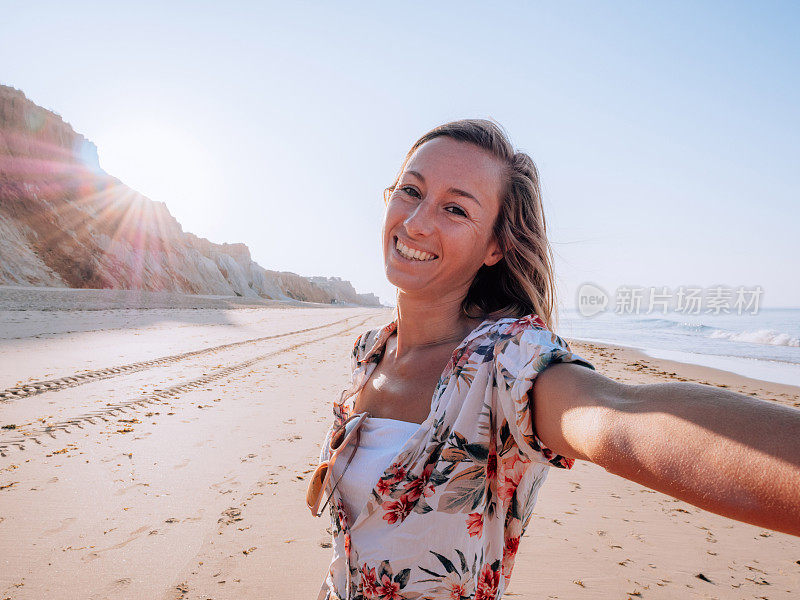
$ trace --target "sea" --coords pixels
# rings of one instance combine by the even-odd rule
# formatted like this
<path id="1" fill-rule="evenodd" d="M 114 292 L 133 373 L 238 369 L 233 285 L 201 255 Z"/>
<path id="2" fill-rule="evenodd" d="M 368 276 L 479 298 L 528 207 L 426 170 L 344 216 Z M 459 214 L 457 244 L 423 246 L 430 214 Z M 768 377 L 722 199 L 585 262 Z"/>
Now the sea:
<path id="1" fill-rule="evenodd" d="M 569 309 L 560 311 L 558 329 L 560 337 L 600 342 L 637 348 L 650 356 L 716 368 L 763 380 L 800 386 L 800 308 L 761 308 L 757 313 L 729 314 L 689 314 L 672 312 L 653 314 L 623 314 L 608 311 L 589 317 L 582 316 L 577 310 Z"/>

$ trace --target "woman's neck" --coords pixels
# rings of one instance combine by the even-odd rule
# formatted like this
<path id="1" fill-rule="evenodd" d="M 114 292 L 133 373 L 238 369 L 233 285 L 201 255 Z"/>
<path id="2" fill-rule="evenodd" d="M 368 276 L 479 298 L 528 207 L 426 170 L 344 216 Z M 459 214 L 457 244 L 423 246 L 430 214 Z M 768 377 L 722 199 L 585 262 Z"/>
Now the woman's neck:
<path id="1" fill-rule="evenodd" d="M 399 291 L 397 302 L 396 356 L 400 357 L 412 350 L 444 344 L 459 344 L 477 324 L 478 320 L 467 317 L 462 310 L 463 297 L 457 296 L 440 298 L 434 301 L 429 299 L 415 298 Z"/>

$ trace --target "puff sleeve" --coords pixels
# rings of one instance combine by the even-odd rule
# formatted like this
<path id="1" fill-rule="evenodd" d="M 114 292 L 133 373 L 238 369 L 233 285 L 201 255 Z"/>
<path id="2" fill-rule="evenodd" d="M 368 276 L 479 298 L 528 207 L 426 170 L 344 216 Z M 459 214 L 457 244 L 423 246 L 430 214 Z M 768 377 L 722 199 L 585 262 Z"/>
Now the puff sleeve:
<path id="1" fill-rule="evenodd" d="M 500 440 L 512 436 L 522 455 L 535 462 L 545 462 L 557 467 L 571 468 L 574 461 L 553 452 L 541 442 L 534 429 L 531 391 L 536 377 L 549 365 L 562 362 L 571 362 L 593 369 L 593 365 L 571 351 L 567 343 L 554 333 L 538 325 L 538 319 L 524 319 L 515 323 L 507 334 L 502 336 L 495 346 L 495 373 L 497 424 Z"/>

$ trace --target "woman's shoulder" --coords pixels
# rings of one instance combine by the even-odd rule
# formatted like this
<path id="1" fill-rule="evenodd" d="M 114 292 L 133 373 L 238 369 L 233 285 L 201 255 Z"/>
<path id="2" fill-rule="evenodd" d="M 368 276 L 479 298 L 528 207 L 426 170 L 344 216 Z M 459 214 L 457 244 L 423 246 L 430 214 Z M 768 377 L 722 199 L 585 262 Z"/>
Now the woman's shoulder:
<path id="1" fill-rule="evenodd" d="M 487 330 L 497 332 L 504 334 L 513 334 L 527 330 L 539 330 L 547 328 L 543 320 L 537 315 L 533 313 L 519 317 L 514 316 L 508 317 L 491 318 L 484 321 L 483 325 L 488 325 Z"/>
<path id="2" fill-rule="evenodd" d="M 520 317 L 500 318 L 492 324 L 483 335 L 491 345 L 492 357 L 499 372 L 516 377 L 530 370 L 539 371 L 549 364 L 555 362 L 574 362 L 595 369 L 588 361 L 573 353 L 567 341 L 549 329 L 540 317 L 534 313 Z"/>
<path id="3" fill-rule="evenodd" d="M 531 340 L 538 340 L 544 343 L 554 344 L 566 349 L 569 349 L 567 342 L 547 327 L 543 320 L 537 314 L 529 314 L 522 317 L 514 317 L 501 319 L 497 321 L 497 333 L 498 343 L 508 344 L 512 340 L 520 340 L 524 338 Z"/>
<path id="4" fill-rule="evenodd" d="M 520 317 L 504 317 L 496 319 L 488 319 L 475 329 L 468 340 L 462 360 L 468 360 L 468 356 L 480 356 L 480 362 L 493 362 L 498 368 L 515 373 L 539 357 L 546 356 L 560 361 L 588 363 L 578 356 L 573 354 L 567 342 L 548 328 L 542 319 L 537 314 L 530 314 Z"/>
<path id="5" fill-rule="evenodd" d="M 539 340 L 568 348 L 566 341 L 561 338 L 549 329 L 541 318 L 535 314 L 530 314 L 520 317 L 503 317 L 495 319 L 486 319 L 474 332 L 473 341 L 483 345 L 490 344 L 496 352 L 501 352 L 511 343 L 524 339 L 529 340 Z"/>

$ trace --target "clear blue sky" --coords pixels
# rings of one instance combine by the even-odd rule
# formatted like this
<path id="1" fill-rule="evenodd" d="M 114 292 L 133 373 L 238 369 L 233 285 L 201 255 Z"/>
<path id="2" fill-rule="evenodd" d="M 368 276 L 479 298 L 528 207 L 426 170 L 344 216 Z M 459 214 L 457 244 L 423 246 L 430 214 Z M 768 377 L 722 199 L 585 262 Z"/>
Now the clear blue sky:
<path id="1" fill-rule="evenodd" d="M 309 275 L 338 275 L 390 301 L 394 293 L 384 279 L 379 241 L 383 188 L 390 183 L 410 143 L 434 125 L 461 117 L 492 117 L 505 126 L 516 144 L 533 156 L 541 171 L 562 302 L 569 307 L 578 284 L 589 280 L 612 290 L 621 285 L 762 285 L 766 306 L 800 306 L 800 195 L 797 188 L 800 171 L 800 9 L 793 3 L 506 3 L 393 3 L 135 2 L 4 2 L 0 24 L 0 82 L 22 89 L 34 102 L 56 111 L 98 146 L 102 167 L 151 198 L 165 202 L 186 229 L 217 242 L 245 242 L 262 266 Z"/>

